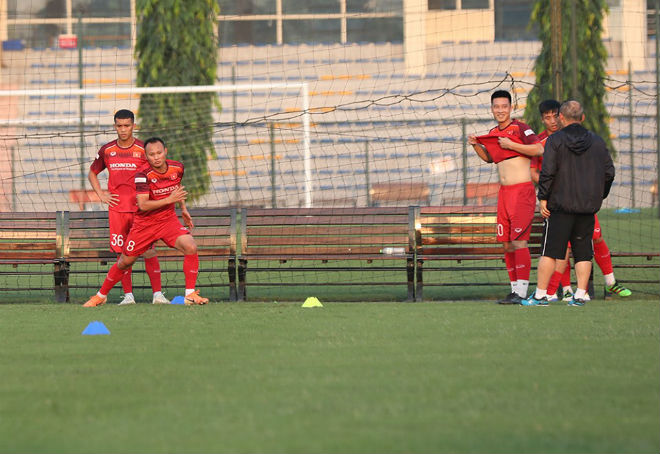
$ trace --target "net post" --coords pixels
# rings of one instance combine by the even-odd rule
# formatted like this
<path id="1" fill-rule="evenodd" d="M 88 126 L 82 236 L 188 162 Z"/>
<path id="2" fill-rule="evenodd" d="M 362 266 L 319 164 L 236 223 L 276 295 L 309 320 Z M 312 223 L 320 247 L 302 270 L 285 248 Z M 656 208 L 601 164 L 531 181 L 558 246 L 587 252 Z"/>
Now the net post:
<path id="1" fill-rule="evenodd" d="M 309 209 L 312 205 L 312 187 L 311 164 L 310 139 L 310 114 L 309 110 L 310 106 L 309 95 L 309 84 L 305 82 L 301 84 L 301 88 L 303 101 L 303 138 L 304 158 L 305 192 L 305 207 Z"/>

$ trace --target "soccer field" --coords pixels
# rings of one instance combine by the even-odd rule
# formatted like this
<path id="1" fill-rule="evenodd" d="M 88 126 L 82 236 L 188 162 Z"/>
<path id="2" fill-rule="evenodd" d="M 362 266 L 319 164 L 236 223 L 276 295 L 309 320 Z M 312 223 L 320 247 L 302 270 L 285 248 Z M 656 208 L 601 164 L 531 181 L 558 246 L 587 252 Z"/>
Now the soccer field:
<path id="1" fill-rule="evenodd" d="M 547 308 L 498 306 L 491 303 L 331 303 L 322 299 L 324 308 L 302 309 L 299 303 L 212 304 L 202 307 L 136 305 L 131 307 L 105 306 L 92 311 L 75 305 L 0 304 L 0 336 L 3 341 L 2 358 L 0 452 L 293 452 L 408 452 L 569 452 L 656 453 L 660 450 L 660 344 L 658 300 L 599 300 L 577 309 L 560 303 Z M 82 336 L 83 329 L 93 320 L 103 321 L 111 335 Z"/>

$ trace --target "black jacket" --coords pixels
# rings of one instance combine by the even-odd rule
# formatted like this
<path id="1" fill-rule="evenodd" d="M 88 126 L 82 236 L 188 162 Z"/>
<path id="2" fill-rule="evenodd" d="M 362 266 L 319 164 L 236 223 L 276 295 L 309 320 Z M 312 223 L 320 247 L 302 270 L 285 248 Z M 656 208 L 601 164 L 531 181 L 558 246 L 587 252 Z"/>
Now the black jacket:
<path id="1" fill-rule="evenodd" d="M 547 207 L 552 213 L 553 210 L 575 214 L 587 214 L 596 213 L 602 205 L 602 200 L 608 196 L 615 174 L 614 166 L 604 140 L 578 123 L 574 123 L 551 135 L 547 140 L 544 150 L 542 168 L 539 179 L 538 192 L 538 200 L 548 200 Z"/>

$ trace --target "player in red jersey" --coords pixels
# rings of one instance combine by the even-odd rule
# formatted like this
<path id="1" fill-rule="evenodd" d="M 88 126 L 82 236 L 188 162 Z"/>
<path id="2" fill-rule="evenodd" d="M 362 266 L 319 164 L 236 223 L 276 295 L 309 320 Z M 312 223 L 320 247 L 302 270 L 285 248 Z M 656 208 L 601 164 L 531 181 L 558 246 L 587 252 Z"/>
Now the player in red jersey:
<path id="1" fill-rule="evenodd" d="M 603 238 L 597 214 L 594 214 L 595 220 L 593 239 L 594 258 L 604 276 L 606 291 L 610 292 L 622 297 L 627 297 L 631 295 L 631 291 L 616 281 L 613 270 L 613 266 L 609 249 Z M 547 291 L 549 296 L 548 301 L 558 300 L 556 293 L 561 284 L 563 301 L 569 302 L 573 297 L 573 291 L 571 285 L 569 253 L 570 253 L 570 243 L 565 260 L 557 260 L 555 270 L 550 280 Z M 548 137 L 559 130 L 561 126 L 558 120 L 559 116 L 560 102 L 550 99 L 540 103 L 539 109 L 545 130 L 539 136 L 544 144 Z M 539 156 L 532 159 L 531 170 L 534 183 L 538 183 L 543 157 Z"/>
<path id="2" fill-rule="evenodd" d="M 101 201 L 109 206 L 110 247 L 112 251 L 120 254 L 133 221 L 134 215 L 137 210 L 134 178 L 136 170 L 146 163 L 143 143 L 133 137 L 134 121 L 134 114 L 129 110 L 123 109 L 116 112 L 114 116 L 114 125 L 118 138 L 102 146 L 96 158 L 90 167 L 88 178 L 94 190 Z M 159 262 L 154 248 L 144 252 L 145 269 L 149 277 L 153 292 L 153 304 L 170 304 L 161 291 L 161 279 Z M 132 280 L 130 270 L 122 280 L 124 296 L 119 305 L 135 304 L 135 300 L 132 290 Z M 102 189 L 97 175 L 105 169 L 108 169 L 108 187 L 106 191 Z"/>
<path id="3" fill-rule="evenodd" d="M 197 246 L 190 232 L 194 225 L 185 203 L 187 193 L 181 183 L 184 172 L 183 165 L 179 162 L 166 159 L 167 150 L 162 139 L 155 137 L 145 141 L 146 158 L 148 163 L 140 168 L 135 175 L 138 211 L 125 243 L 123 251 L 116 264 L 111 267 L 100 290 L 85 303 L 83 307 L 95 307 L 105 304 L 109 291 L 130 269 L 140 255 L 151 248 L 155 241 L 162 240 L 170 247 L 178 250 L 184 254 L 183 267 L 186 288 L 184 301 L 186 305 L 199 305 L 208 303 L 209 299 L 201 297 L 195 288 L 197 277 L 199 260 L 197 252 Z M 180 222 L 175 211 L 175 203 L 180 204 L 183 221 L 188 228 L 184 227 Z"/>
<path id="4" fill-rule="evenodd" d="M 510 93 L 502 89 L 491 94 L 491 111 L 498 125 L 491 130 L 488 136 L 479 137 L 472 135 L 467 139 L 483 162 L 496 163 L 501 185 L 498 197 L 497 220 L 497 240 L 503 243 L 505 254 L 505 261 L 511 284 L 511 293 L 497 303 L 504 304 L 520 304 L 527 292 L 531 267 L 531 259 L 528 244 L 536 202 L 535 191 L 530 172 L 530 157 L 542 155 L 543 147 L 533 130 L 527 125 L 511 118 L 512 106 Z"/>

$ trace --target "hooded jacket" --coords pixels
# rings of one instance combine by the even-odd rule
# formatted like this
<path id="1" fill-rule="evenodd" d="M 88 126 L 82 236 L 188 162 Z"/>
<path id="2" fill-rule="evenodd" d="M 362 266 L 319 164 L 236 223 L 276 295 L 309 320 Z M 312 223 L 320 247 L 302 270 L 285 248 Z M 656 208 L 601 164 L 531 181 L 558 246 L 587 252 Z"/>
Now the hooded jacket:
<path id="1" fill-rule="evenodd" d="M 614 165 L 604 140 L 578 123 L 573 123 L 548 137 L 544 150 L 543 162 L 538 185 L 538 200 L 547 200 L 547 208 L 552 212 L 553 210 L 573 214 L 594 214 L 600 209 L 603 199 L 608 196 L 615 174 Z"/>

